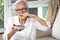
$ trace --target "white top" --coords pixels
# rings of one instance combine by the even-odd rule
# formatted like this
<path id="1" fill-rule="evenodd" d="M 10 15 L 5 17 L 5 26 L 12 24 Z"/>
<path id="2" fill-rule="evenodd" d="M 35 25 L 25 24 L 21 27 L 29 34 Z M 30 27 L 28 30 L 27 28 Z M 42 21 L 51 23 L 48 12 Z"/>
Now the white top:
<path id="1" fill-rule="evenodd" d="M 28 18 L 26 21 L 25 26 L 24 24 L 25 28 L 21 31 L 18 31 L 12 36 L 10 40 L 36 40 L 36 33 L 37 29 L 40 30 L 45 31 L 50 28 L 50 25 L 47 26 L 49 27 L 46 27 L 42 25 L 36 20 L 32 18 Z M 20 25 L 18 18 L 18 16 L 15 16 L 13 17 L 9 19 L 8 18 L 6 29 L 3 35 L 3 39 L 6 40 L 8 39 L 7 35 L 11 29 L 13 24 Z M 47 21 L 47 23 L 48 23 L 48 22 Z"/>

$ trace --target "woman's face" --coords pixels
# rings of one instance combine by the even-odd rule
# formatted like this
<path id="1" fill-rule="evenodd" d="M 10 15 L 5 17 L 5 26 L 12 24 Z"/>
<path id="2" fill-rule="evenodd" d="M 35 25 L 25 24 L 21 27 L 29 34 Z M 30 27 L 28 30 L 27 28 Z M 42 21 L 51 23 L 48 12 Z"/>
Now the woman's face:
<path id="1" fill-rule="evenodd" d="M 25 14 L 27 12 L 27 8 L 25 3 L 21 2 L 16 5 L 16 9 L 15 9 L 18 16 L 20 17 L 24 16 L 21 14 Z"/>

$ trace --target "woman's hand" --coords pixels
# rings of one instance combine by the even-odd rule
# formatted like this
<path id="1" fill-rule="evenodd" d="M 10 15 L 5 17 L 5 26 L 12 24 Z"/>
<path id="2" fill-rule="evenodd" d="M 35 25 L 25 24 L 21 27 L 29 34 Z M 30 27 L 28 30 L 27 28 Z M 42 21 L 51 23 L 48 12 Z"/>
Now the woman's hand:
<path id="1" fill-rule="evenodd" d="M 21 14 L 23 18 L 34 18 L 36 15 L 28 13 L 28 12 Z"/>

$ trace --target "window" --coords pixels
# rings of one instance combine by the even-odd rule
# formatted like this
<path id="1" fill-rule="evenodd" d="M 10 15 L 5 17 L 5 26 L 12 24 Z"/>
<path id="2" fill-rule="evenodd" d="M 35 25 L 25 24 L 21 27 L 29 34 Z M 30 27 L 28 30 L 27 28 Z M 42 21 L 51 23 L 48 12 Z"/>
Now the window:
<path id="1" fill-rule="evenodd" d="M 4 3 L 3 5 L 4 1 L 2 0 L 0 0 L 0 28 L 3 28 L 4 26 Z"/>
<path id="2" fill-rule="evenodd" d="M 29 12 L 33 14 L 38 15 L 38 8 L 29 8 Z"/>
<path id="3" fill-rule="evenodd" d="M 42 7 L 42 10 L 43 18 L 45 18 L 47 11 L 48 7 Z"/>

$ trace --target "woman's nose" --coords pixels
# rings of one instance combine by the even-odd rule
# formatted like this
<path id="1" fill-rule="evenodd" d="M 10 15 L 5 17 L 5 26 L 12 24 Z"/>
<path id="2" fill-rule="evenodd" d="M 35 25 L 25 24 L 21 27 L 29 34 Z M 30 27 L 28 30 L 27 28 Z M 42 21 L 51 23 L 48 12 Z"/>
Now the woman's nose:
<path id="1" fill-rule="evenodd" d="M 23 11 L 20 11 L 21 14 L 23 14 Z"/>

